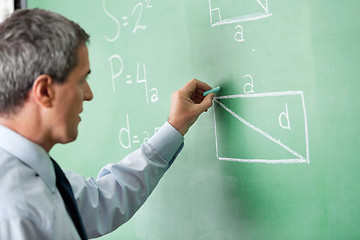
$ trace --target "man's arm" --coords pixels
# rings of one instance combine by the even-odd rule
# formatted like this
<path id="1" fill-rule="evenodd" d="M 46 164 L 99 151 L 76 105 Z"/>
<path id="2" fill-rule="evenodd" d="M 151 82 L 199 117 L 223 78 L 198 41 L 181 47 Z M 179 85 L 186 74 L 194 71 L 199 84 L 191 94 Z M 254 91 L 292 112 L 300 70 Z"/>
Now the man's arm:
<path id="1" fill-rule="evenodd" d="M 142 205 L 153 190 L 163 175 L 170 166 L 182 148 L 183 144 L 183 136 L 201 113 L 205 111 L 211 106 L 213 95 L 208 95 L 205 99 L 201 92 L 211 89 L 208 85 L 196 80 L 192 80 L 181 89 L 173 94 L 169 119 L 159 131 L 136 151 L 130 154 L 117 164 L 109 164 L 102 169 L 97 179 L 90 178 L 86 179 L 79 175 L 65 171 L 73 189 L 85 227 L 89 237 L 98 237 L 114 230 L 119 226 L 129 220 Z"/>
<path id="2" fill-rule="evenodd" d="M 72 186 L 82 219 L 87 233 L 90 238 L 101 236 L 112 231 L 130 219 L 142 205 L 151 193 L 169 167 L 174 158 L 181 149 L 183 141 L 183 137 L 167 122 L 158 132 L 137 150 L 127 156 L 118 163 L 106 165 L 100 172 L 97 179 L 90 178 L 86 179 L 80 175 L 65 170 L 66 175 Z M 155 149 L 162 145 L 158 140 L 166 142 L 171 149 L 171 152 L 164 149 Z M 170 129 L 176 133 L 177 137 L 173 139 L 165 134 Z"/>

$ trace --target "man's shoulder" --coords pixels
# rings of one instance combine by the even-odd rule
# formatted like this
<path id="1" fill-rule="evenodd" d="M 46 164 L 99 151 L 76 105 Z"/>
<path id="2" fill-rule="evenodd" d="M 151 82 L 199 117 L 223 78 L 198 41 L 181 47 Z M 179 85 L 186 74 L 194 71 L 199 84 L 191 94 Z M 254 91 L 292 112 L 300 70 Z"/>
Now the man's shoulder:
<path id="1" fill-rule="evenodd" d="M 47 214 L 40 212 L 39 209 L 51 209 L 52 200 L 50 195 L 46 193 L 46 186 L 40 178 L 35 172 L 35 171 L 19 160 L 10 154 L 0 149 L 0 220 L 4 220 L 18 218 L 40 219 Z"/>

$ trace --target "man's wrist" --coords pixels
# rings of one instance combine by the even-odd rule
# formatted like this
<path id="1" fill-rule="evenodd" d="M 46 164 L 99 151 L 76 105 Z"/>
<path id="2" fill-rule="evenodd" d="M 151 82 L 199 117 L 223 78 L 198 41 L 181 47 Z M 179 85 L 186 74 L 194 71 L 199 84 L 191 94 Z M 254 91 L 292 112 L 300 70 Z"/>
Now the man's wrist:
<path id="1" fill-rule="evenodd" d="M 181 124 L 177 122 L 173 121 L 169 119 L 168 122 L 171 126 L 175 129 L 183 136 L 187 133 L 188 129 L 188 128 L 183 125 L 185 124 Z"/>
<path id="2" fill-rule="evenodd" d="M 155 149 L 168 161 L 172 159 L 174 155 L 182 144 L 184 140 L 184 137 L 168 122 L 167 122 L 149 139 L 148 143 Z"/>

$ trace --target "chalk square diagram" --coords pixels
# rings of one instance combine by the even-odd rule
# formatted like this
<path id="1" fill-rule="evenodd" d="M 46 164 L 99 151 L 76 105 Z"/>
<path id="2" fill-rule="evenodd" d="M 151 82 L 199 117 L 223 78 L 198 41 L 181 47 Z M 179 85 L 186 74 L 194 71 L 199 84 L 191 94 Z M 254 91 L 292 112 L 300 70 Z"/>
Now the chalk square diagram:
<path id="1" fill-rule="evenodd" d="M 246 0 L 242 1 L 234 0 L 229 0 L 225 1 L 219 0 L 209 0 L 210 22 L 212 27 L 227 24 L 242 22 L 252 21 L 269 17 L 272 15 L 269 11 L 269 7 L 268 0 Z"/>
<path id="2" fill-rule="evenodd" d="M 287 91 L 285 92 L 276 92 L 232 95 L 215 97 L 213 110 L 214 116 L 216 147 L 216 155 L 219 160 L 243 162 L 284 163 L 310 163 L 309 154 L 308 126 L 303 91 Z"/>

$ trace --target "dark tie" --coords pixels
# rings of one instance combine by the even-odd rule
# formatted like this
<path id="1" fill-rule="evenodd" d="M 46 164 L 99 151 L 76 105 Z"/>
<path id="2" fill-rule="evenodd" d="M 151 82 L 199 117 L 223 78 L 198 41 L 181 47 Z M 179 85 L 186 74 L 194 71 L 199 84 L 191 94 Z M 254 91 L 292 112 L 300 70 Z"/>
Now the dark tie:
<path id="1" fill-rule="evenodd" d="M 74 196 L 71 186 L 63 171 L 62 171 L 60 167 L 56 162 L 56 161 L 51 158 L 51 159 L 53 163 L 56 176 L 56 185 L 62 197 L 66 207 L 67 211 L 71 218 L 82 240 L 83 239 L 88 239 L 88 238 L 83 225 L 78 209 Z"/>

